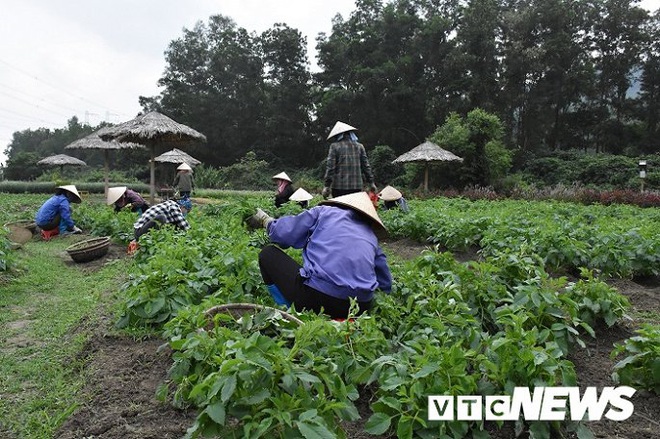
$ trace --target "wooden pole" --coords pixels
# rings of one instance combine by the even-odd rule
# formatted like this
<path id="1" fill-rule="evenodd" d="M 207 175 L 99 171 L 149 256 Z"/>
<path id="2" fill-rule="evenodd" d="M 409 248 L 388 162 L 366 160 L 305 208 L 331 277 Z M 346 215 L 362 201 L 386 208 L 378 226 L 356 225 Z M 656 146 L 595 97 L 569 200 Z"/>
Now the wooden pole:
<path id="1" fill-rule="evenodd" d="M 151 152 L 150 165 L 150 201 L 151 205 L 155 205 L 155 163 L 154 159 L 155 147 L 152 143 L 149 147 Z"/>
<path id="2" fill-rule="evenodd" d="M 424 191 L 427 192 L 428 192 L 428 170 L 429 166 L 428 161 L 425 165 L 424 185 Z"/>
<path id="3" fill-rule="evenodd" d="M 104 192 L 105 197 L 107 198 L 109 186 L 109 154 L 108 149 L 104 149 L 105 175 L 105 180 L 104 178 L 105 183 Z"/>

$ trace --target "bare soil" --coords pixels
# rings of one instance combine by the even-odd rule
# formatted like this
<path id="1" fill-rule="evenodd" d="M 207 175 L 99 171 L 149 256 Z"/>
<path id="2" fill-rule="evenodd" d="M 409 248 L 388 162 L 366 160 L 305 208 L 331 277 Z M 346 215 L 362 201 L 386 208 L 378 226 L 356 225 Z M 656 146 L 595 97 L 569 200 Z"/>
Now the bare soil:
<path id="1" fill-rule="evenodd" d="M 59 439 L 90 438 L 118 439 L 181 438 L 194 421 L 195 412 L 176 409 L 169 404 L 156 399 L 155 395 L 159 386 L 167 380 L 167 372 L 172 363 L 168 349 L 158 350 L 163 340 L 153 339 L 137 341 L 129 337 L 110 336 L 112 323 L 108 317 L 103 324 L 97 326 L 82 355 L 88 359 L 84 372 L 87 376 L 87 384 L 82 395 L 85 402 L 61 427 L 55 437 Z M 612 367 L 616 362 L 609 357 L 613 344 L 630 336 L 640 322 L 633 320 L 610 328 L 597 328 L 597 339 L 586 339 L 587 349 L 576 349 L 569 357 L 575 363 L 580 387 L 595 386 L 599 388 L 616 385 L 611 378 Z M 639 391 L 633 398 L 636 413 L 624 422 L 602 421 L 589 424 L 596 438 L 660 438 L 660 396 Z M 627 280 L 613 280 L 612 284 L 629 297 L 633 305 L 632 316 L 640 311 L 660 313 L 660 278 L 653 278 Z M 415 258 L 422 250 L 433 247 L 408 240 L 384 242 L 385 249 L 403 259 Z M 369 394 L 358 400 L 358 407 L 364 419 L 346 426 L 348 438 L 364 438 L 373 437 L 364 432 L 362 427 L 369 415 Z M 114 246 L 105 258 L 85 264 L 74 264 L 80 269 L 93 271 L 114 258 L 126 257 L 125 248 Z M 515 437 L 511 428 L 492 432 L 495 438 Z M 455 255 L 458 260 L 479 259 L 475 251 L 470 251 Z"/>

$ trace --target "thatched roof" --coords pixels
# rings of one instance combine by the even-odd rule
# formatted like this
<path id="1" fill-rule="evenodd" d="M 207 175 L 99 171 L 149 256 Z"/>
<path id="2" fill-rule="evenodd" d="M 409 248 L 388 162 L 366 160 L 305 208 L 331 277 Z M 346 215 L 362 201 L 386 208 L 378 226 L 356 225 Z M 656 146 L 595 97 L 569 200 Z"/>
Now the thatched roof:
<path id="1" fill-rule="evenodd" d="M 463 161 L 463 159 L 433 143 L 428 141 L 421 144 L 409 151 L 401 155 L 394 160 L 393 163 L 412 162 L 452 161 Z"/>
<path id="2" fill-rule="evenodd" d="M 145 146 L 137 143 L 127 142 L 118 142 L 113 140 L 105 141 L 98 135 L 108 128 L 103 128 L 96 132 L 75 141 L 66 146 L 65 149 L 102 149 L 106 150 L 127 149 L 145 149 Z"/>
<path id="3" fill-rule="evenodd" d="M 84 161 L 74 157 L 63 154 L 58 154 L 56 155 L 50 156 L 38 161 L 37 164 L 39 165 L 54 166 L 63 166 L 67 165 L 74 166 L 88 166 Z"/>
<path id="4" fill-rule="evenodd" d="M 120 142 L 127 142 L 148 143 L 153 142 L 175 144 L 194 142 L 206 142 L 206 136 L 187 126 L 179 123 L 164 115 L 157 112 L 149 112 L 128 121 L 109 128 L 99 135 L 104 139 L 115 139 Z"/>
<path id="5" fill-rule="evenodd" d="M 172 149 L 172 150 L 162 154 L 154 158 L 155 162 L 173 163 L 177 164 L 186 163 L 191 166 L 196 166 L 202 162 L 194 158 L 188 154 L 176 148 Z"/>

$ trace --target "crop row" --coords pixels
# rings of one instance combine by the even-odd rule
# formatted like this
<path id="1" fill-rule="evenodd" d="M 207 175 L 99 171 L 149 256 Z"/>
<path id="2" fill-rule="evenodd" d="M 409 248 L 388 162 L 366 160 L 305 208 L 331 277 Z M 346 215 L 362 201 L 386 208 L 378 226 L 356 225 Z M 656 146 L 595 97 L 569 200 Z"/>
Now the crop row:
<path id="1" fill-rule="evenodd" d="M 650 245 L 637 248 L 650 261 L 656 252 L 647 222 L 653 219 L 627 207 L 599 210 L 594 206 L 575 206 L 561 203 L 481 202 L 447 199 L 411 202 L 412 213 L 383 212 L 382 217 L 394 236 L 436 243 L 449 250 L 480 247 L 481 260 L 459 264 L 451 253 L 429 250 L 409 261 L 391 258 L 394 283 L 392 295 L 377 294 L 377 304 L 371 314 L 340 323 L 316 315 L 288 310 L 304 322 L 300 326 L 267 309 L 237 320 L 219 313 L 210 320 L 204 312 L 215 305 L 234 302 L 274 305 L 261 280 L 257 263 L 258 249 L 268 240 L 262 231 L 248 232 L 241 220 L 257 206 L 271 202 L 265 197 L 226 197 L 217 204 L 195 208 L 188 216 L 192 229 L 183 234 L 167 228 L 152 231 L 143 238 L 132 270 L 120 293 L 122 302 L 118 325 L 122 327 L 149 327 L 160 332 L 174 352 L 169 382 L 163 384 L 160 395 L 177 405 L 195 407 L 199 414 L 187 436 L 214 435 L 225 437 L 345 437 L 347 425 L 365 414 L 357 409 L 368 402 L 370 411 L 364 429 L 371 434 L 395 434 L 399 437 L 486 437 L 503 423 L 428 421 L 427 395 L 510 394 L 514 387 L 575 385 L 575 369 L 566 354 L 585 337 L 595 337 L 593 327 L 598 324 L 612 325 L 625 314 L 629 301 L 599 278 L 598 270 L 609 273 L 655 272 L 651 265 L 639 270 L 628 268 L 606 251 L 605 242 L 624 229 L 650 239 Z M 78 209 L 80 222 L 100 234 L 109 234 L 122 242 L 129 238 L 133 218 L 129 213 L 109 214 L 107 206 L 90 204 Z M 549 437 L 553 430 L 585 432 L 582 422 L 530 423 L 515 421 L 516 432 L 528 431 L 533 437 Z M 638 363 L 631 360 L 620 369 L 620 378 L 639 376 Z M 576 277 L 550 276 L 548 268 L 572 270 Z M 555 240 L 561 231 L 574 233 L 561 248 Z M 270 211 L 276 215 L 299 212 L 297 205 Z M 616 251 L 627 255 L 626 240 L 618 240 Z M 584 259 L 570 260 L 569 255 L 582 252 Z M 554 247 L 561 256 L 549 257 L 547 252 Z M 653 329 L 648 327 L 646 335 L 653 343 Z M 287 250 L 293 257 L 300 258 L 300 251 Z M 586 246 L 577 237 L 592 238 Z M 639 347 L 629 343 L 621 352 Z M 596 252 L 591 247 L 600 243 L 602 248 Z M 573 226 L 557 226 L 564 220 Z M 604 262 L 594 263 L 600 253 Z"/>

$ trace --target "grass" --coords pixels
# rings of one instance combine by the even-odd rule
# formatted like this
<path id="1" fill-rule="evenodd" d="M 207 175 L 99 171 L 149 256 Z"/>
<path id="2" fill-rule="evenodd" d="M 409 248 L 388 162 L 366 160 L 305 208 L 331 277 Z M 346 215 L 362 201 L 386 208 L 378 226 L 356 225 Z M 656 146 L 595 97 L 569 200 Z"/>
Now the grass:
<path id="1" fill-rule="evenodd" d="M 51 438 L 58 427 L 82 402 L 79 392 L 84 383 L 84 374 L 79 373 L 85 360 L 80 354 L 98 315 L 98 310 L 106 307 L 113 292 L 117 291 L 120 281 L 124 278 L 130 259 L 118 260 L 104 266 L 91 276 L 75 265 L 67 265 L 62 255 L 71 241 L 67 239 L 55 239 L 48 242 L 30 241 L 19 252 L 19 264 L 23 273 L 3 286 L 0 292 L 0 382 L 0 437 L 17 438 Z"/>

